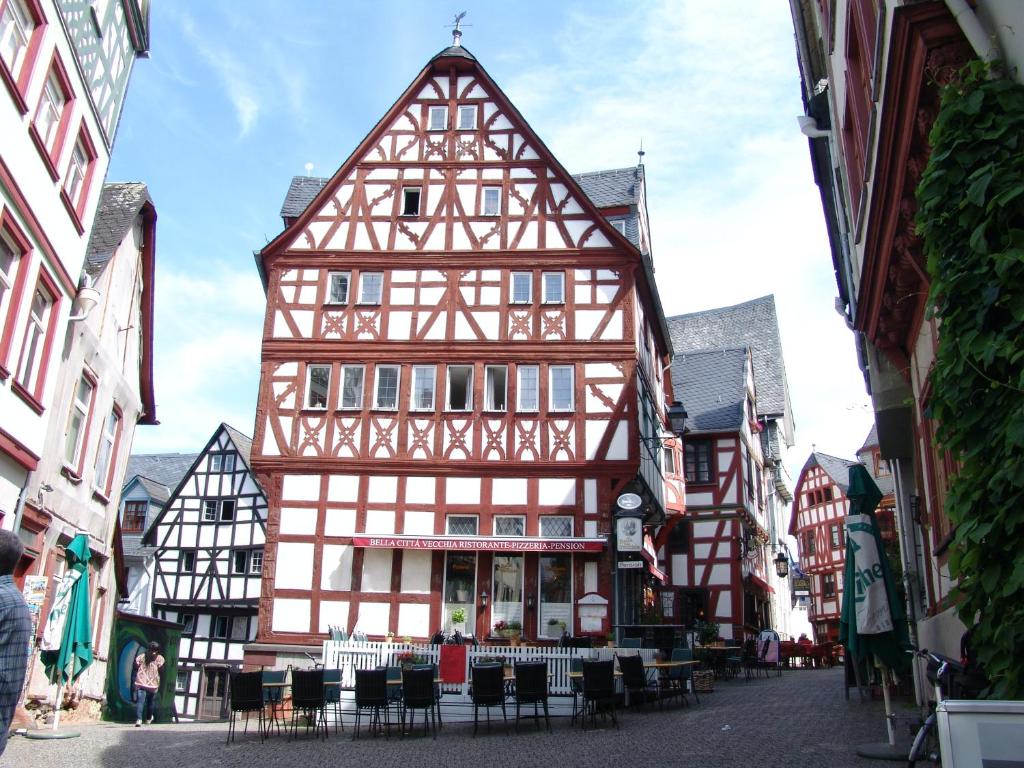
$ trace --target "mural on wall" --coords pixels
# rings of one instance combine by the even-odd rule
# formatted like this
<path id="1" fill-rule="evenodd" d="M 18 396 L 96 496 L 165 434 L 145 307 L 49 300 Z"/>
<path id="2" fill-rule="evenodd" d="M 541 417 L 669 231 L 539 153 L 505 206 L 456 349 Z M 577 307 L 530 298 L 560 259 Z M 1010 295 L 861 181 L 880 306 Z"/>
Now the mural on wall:
<path id="1" fill-rule="evenodd" d="M 149 642 L 154 641 L 160 644 L 165 663 L 157 700 L 156 722 L 170 722 L 174 716 L 174 702 L 179 643 L 183 625 L 142 616 L 118 612 L 111 635 L 110 660 L 107 669 L 105 719 L 117 722 L 134 722 L 136 718 L 136 706 L 133 699 L 132 680 L 134 663 L 137 656 L 144 651 Z"/>

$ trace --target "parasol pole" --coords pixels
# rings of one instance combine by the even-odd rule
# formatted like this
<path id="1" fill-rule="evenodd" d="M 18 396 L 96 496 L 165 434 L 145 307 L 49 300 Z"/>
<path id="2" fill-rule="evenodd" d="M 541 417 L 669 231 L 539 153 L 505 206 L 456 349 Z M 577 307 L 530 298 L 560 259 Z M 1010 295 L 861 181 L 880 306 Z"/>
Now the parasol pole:
<path id="1" fill-rule="evenodd" d="M 895 747 L 896 742 L 895 733 L 893 722 L 893 715 L 890 692 L 890 684 L 891 674 L 889 669 L 886 665 L 882 664 L 880 666 L 884 707 L 886 718 L 886 722 L 888 737 L 888 742 L 890 746 Z"/>
<path id="2" fill-rule="evenodd" d="M 60 682 L 57 687 L 57 691 L 54 710 L 54 715 L 52 728 L 53 732 L 58 730 L 60 720 L 62 699 L 62 695 L 64 683 Z"/>

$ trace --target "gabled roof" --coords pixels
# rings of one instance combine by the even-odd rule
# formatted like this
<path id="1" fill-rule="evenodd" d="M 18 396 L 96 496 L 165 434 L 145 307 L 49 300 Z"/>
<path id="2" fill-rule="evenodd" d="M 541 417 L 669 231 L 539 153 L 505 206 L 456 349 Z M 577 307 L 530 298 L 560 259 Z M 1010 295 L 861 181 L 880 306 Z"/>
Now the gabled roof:
<path id="1" fill-rule="evenodd" d="M 251 453 L 252 439 L 231 426 L 225 423 L 221 424 L 228 434 L 248 468 Z"/>
<path id="2" fill-rule="evenodd" d="M 744 303 L 670 317 L 667 321 L 676 355 L 702 350 L 748 346 L 752 349 L 754 378 L 757 395 L 757 411 L 760 416 L 792 415 L 774 296 L 768 295 Z"/>
<path id="3" fill-rule="evenodd" d="M 149 492 L 151 486 L 155 485 L 166 489 L 166 494 L 178 484 L 197 458 L 198 454 L 192 453 L 187 454 L 179 453 L 162 453 L 160 454 L 134 454 L 129 457 L 125 477 L 125 486 L 136 477 L 144 479 L 149 482 L 143 484 Z"/>
<path id="4" fill-rule="evenodd" d="M 801 476 L 814 465 L 820 466 L 834 483 L 841 489 L 844 495 L 847 493 L 849 485 L 849 468 L 858 464 L 860 462 L 841 458 L 819 452 L 813 452 L 808 459 L 801 471 Z"/>
<path id="5" fill-rule="evenodd" d="M 154 503 L 161 505 L 165 504 L 169 496 L 171 487 L 157 482 L 143 476 L 136 476 L 134 479 L 142 486 Z"/>
<path id="6" fill-rule="evenodd" d="M 280 215 L 284 218 L 296 218 L 301 214 L 329 180 L 328 178 L 304 176 L 294 176 L 291 181 L 287 194 L 281 208 Z"/>
<path id="7" fill-rule="evenodd" d="M 861 447 L 857 452 L 858 454 L 870 448 L 877 447 L 879 443 L 877 435 L 877 426 L 873 423 L 871 428 Z"/>
<path id="8" fill-rule="evenodd" d="M 145 183 L 131 182 L 129 183 L 108 183 L 103 185 L 86 254 L 86 272 L 92 276 L 97 275 L 112 256 L 133 225 L 140 211 L 145 204 L 153 205 Z"/>
<path id="9" fill-rule="evenodd" d="M 682 402 L 687 412 L 687 424 L 689 431 L 695 433 L 741 429 L 744 417 L 744 405 L 746 397 L 746 380 L 748 348 L 737 348 L 694 352 L 675 355 L 672 362 L 672 379 L 674 397 Z"/>
<path id="10" fill-rule="evenodd" d="M 578 182 L 583 190 L 598 208 L 636 205 L 639 200 L 639 183 L 637 167 L 623 168 L 574 174 L 573 178 Z"/>

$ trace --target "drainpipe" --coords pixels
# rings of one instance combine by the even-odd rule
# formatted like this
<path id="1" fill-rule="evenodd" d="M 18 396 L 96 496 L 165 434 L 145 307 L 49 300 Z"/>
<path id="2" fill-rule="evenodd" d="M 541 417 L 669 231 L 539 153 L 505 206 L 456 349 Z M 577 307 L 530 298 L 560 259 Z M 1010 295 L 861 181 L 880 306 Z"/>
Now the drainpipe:
<path id="1" fill-rule="evenodd" d="M 25 481 L 20 491 L 15 507 L 12 531 L 18 536 L 20 527 L 24 513 L 24 509 L 29 486 L 31 483 L 34 473 L 33 471 L 29 471 L 26 475 Z"/>
<path id="2" fill-rule="evenodd" d="M 995 36 L 988 33 L 981 24 L 977 16 L 965 0 L 945 0 L 945 4 L 959 26 L 978 57 L 988 64 L 1000 59 L 1001 55 Z"/>
<path id="3" fill-rule="evenodd" d="M 915 540 L 915 525 L 910 508 L 910 495 L 904 474 L 906 459 L 893 459 L 888 462 L 894 482 L 896 528 L 899 539 L 903 578 L 906 596 L 907 619 L 909 639 L 914 648 L 919 648 L 918 625 L 920 598 L 917 579 L 918 575 Z M 914 659 L 911 664 L 916 699 L 919 707 L 925 707 L 927 682 L 922 675 L 921 665 Z"/>

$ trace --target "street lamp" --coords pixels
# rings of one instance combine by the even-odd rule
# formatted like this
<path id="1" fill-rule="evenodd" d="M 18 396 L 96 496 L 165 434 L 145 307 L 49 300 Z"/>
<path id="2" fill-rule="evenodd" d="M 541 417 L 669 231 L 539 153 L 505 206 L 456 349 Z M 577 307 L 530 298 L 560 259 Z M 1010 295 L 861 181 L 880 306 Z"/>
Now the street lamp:
<path id="1" fill-rule="evenodd" d="M 676 435 L 680 436 L 686 431 L 685 422 L 688 414 L 685 408 L 681 402 L 677 400 L 672 402 L 668 410 L 669 423 L 671 431 Z"/>
<path id="2" fill-rule="evenodd" d="M 487 608 L 489 596 L 487 590 L 481 592 L 480 596 L 481 608 Z"/>
<path id="3" fill-rule="evenodd" d="M 781 578 L 787 577 L 789 573 L 789 564 L 788 559 L 784 553 L 780 551 L 774 560 L 775 567 L 777 575 Z"/>

